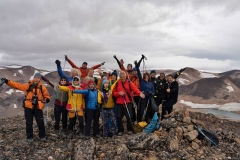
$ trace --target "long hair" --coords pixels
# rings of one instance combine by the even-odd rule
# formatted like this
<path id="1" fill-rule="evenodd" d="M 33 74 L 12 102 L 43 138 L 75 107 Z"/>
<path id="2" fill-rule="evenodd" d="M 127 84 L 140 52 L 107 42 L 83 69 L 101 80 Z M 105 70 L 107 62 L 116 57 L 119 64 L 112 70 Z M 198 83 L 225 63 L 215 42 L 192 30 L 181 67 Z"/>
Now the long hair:
<path id="1" fill-rule="evenodd" d="M 147 72 L 146 71 L 143 75 L 143 79 L 144 81 L 147 75 L 149 79 L 148 80 L 149 82 L 150 78 L 150 74 Z"/>

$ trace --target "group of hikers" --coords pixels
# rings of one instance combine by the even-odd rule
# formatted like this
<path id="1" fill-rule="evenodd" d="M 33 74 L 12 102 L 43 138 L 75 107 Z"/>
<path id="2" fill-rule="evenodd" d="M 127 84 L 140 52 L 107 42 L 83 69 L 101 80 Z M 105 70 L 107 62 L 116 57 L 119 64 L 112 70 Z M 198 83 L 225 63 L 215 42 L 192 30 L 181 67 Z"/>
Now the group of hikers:
<path id="1" fill-rule="evenodd" d="M 45 103 L 50 103 L 50 95 L 46 87 L 42 84 L 41 80 L 43 80 L 55 90 L 54 114 L 55 122 L 54 126 L 56 137 L 68 138 L 70 139 L 74 137 L 75 126 L 77 126 L 76 133 L 81 138 L 89 139 L 91 134 L 91 127 L 93 121 L 93 134 L 96 138 L 100 138 L 100 131 L 99 119 L 102 118 L 102 123 L 103 137 L 122 136 L 124 132 L 123 117 L 127 119 L 127 134 L 134 134 L 134 124 L 144 121 L 149 124 L 155 113 L 158 113 L 159 119 L 163 119 L 165 114 L 172 112 L 173 106 L 177 102 L 178 96 L 178 83 L 176 79 L 185 69 L 180 70 L 173 75 L 169 74 L 166 79 L 165 74 L 161 73 L 157 77 L 155 69 L 149 73 L 144 71 L 142 76 L 140 69 L 142 61 L 144 67 L 146 58 L 143 54 L 140 60 L 134 62 L 134 68 L 132 64 L 128 64 L 126 69 L 123 61 L 114 56 L 120 69 L 119 73 L 115 70 L 111 73 L 106 70 L 102 70 L 98 68 L 104 65 L 104 62 L 88 69 L 87 62 L 83 62 L 81 68 L 76 65 L 65 55 L 65 62 L 68 62 L 72 67 L 70 76 L 66 75 L 59 60 L 55 61 L 60 79 L 58 83 L 50 81 L 45 77 L 39 73 L 35 73 L 32 80 L 25 84 L 2 78 L 1 81 L 11 87 L 22 91 L 26 93 L 23 103 L 24 111 L 26 122 L 26 133 L 28 142 L 33 142 L 33 117 L 35 117 L 38 127 L 40 141 L 46 141 L 45 134 L 45 128 L 43 114 L 43 110 Z M 162 103 L 162 112 L 161 117 L 158 112 L 152 108 L 151 98 L 158 108 Z M 100 78 L 94 77 L 94 69 L 98 69 Z M 60 131 L 60 122 L 63 124 Z"/>

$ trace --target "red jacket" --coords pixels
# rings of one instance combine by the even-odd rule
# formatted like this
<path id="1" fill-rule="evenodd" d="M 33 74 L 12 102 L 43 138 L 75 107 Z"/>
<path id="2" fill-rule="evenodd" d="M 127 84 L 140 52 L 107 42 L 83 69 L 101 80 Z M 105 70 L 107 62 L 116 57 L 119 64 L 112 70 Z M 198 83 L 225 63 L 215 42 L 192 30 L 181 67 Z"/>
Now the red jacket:
<path id="1" fill-rule="evenodd" d="M 126 79 L 124 83 L 123 81 L 124 86 L 126 89 L 126 91 L 123 87 L 122 82 L 121 80 L 119 80 L 116 85 L 114 89 L 113 90 L 113 96 L 116 97 L 116 104 L 124 104 L 124 99 L 122 98 L 125 98 L 126 102 L 126 103 L 130 103 L 131 101 L 131 99 L 130 101 L 126 92 L 128 92 L 131 97 L 132 97 L 132 93 L 131 92 L 135 93 L 133 94 L 138 96 L 140 95 L 140 91 L 130 80 L 130 82 L 127 80 Z M 123 91 L 125 93 L 124 96 L 120 96 L 119 93 L 119 92 Z M 129 87 L 130 84 L 130 89 Z"/>

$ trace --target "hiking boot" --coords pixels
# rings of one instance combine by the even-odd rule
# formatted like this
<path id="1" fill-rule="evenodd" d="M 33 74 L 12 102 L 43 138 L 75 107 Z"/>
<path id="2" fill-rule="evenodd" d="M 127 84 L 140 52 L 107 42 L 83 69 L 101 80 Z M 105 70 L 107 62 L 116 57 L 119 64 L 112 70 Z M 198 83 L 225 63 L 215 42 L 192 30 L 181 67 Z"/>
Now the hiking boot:
<path id="1" fill-rule="evenodd" d="M 123 132 L 119 132 L 118 135 L 118 136 L 122 136 L 123 134 Z"/>
<path id="2" fill-rule="evenodd" d="M 95 135 L 96 138 L 100 138 L 100 135 L 98 134 Z"/>
<path id="3" fill-rule="evenodd" d="M 72 131 L 69 131 L 69 135 L 67 137 L 68 139 L 72 139 L 73 137 Z"/>
<path id="4" fill-rule="evenodd" d="M 33 143 L 33 139 L 28 139 L 26 140 L 30 143 Z"/>
<path id="5" fill-rule="evenodd" d="M 128 135 L 132 135 L 133 133 L 133 131 L 128 131 Z"/>
<path id="6" fill-rule="evenodd" d="M 56 138 L 60 138 L 59 130 L 55 130 L 55 132 Z"/>
<path id="7" fill-rule="evenodd" d="M 42 142 L 46 142 L 46 138 L 40 138 L 41 143 Z"/>
<path id="8" fill-rule="evenodd" d="M 79 137 L 80 135 L 80 139 L 83 139 L 84 137 L 83 130 L 80 130 Z"/>
<path id="9" fill-rule="evenodd" d="M 66 138 L 67 137 L 66 132 L 66 130 L 62 130 L 62 135 L 61 133 L 62 138 Z"/>
<path id="10" fill-rule="evenodd" d="M 89 140 L 90 138 L 90 136 L 85 136 L 85 140 Z"/>

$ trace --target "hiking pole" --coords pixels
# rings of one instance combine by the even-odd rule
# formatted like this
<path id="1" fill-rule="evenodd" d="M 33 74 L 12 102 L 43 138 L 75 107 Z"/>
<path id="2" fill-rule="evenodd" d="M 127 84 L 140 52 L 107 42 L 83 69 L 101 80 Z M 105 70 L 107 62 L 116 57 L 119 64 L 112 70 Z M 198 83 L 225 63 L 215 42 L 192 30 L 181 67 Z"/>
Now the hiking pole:
<path id="1" fill-rule="evenodd" d="M 64 72 L 66 61 L 67 61 L 65 57 L 64 65 L 63 69 L 62 69 Z M 67 55 L 65 55 L 66 58 Z"/>
<path id="2" fill-rule="evenodd" d="M 146 113 L 149 105 L 150 98 L 148 98 L 147 106 L 144 111 L 144 113 L 142 119 L 145 119 L 146 121 L 145 115 L 146 117 Z"/>
<path id="3" fill-rule="evenodd" d="M 134 126 L 132 121 L 131 118 L 130 112 L 129 112 L 127 104 L 125 98 L 123 96 L 124 104 L 125 106 L 129 117 L 129 121 L 130 120 L 133 131 L 134 131 Z"/>

